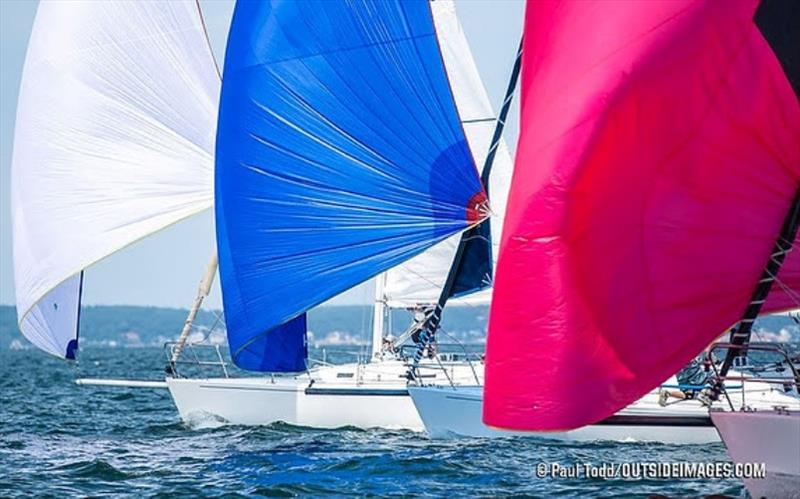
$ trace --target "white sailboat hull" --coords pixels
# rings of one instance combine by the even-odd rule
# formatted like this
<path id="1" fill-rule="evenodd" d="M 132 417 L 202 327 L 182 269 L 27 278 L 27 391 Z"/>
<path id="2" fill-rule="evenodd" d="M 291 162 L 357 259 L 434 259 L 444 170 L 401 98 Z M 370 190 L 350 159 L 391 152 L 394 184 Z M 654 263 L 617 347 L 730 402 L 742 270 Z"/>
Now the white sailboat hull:
<path id="1" fill-rule="evenodd" d="M 301 426 L 320 428 L 336 428 L 345 427 L 403 429 L 421 431 L 425 429 L 407 390 L 405 375 L 406 367 L 403 362 L 393 360 L 361 364 L 349 364 L 319 368 L 303 375 L 248 378 L 217 378 L 201 379 L 167 378 L 166 382 L 182 420 L 191 425 L 222 423 L 242 425 L 267 425 L 278 422 Z M 447 376 L 463 379 L 475 376 L 468 363 L 450 364 L 446 377 L 442 371 L 432 372 L 427 379 L 436 382 L 439 378 L 445 383 Z"/>
<path id="2" fill-rule="evenodd" d="M 800 412 L 783 410 L 767 410 L 763 411 L 729 412 L 711 411 L 711 417 L 733 461 L 737 463 L 764 463 L 766 470 L 766 478 L 745 478 L 744 483 L 752 498 L 800 498 Z"/>
<path id="3" fill-rule="evenodd" d="M 482 421 L 482 386 L 446 386 L 439 387 L 425 386 L 421 387 L 409 387 L 409 391 L 430 438 L 528 436 L 561 440 L 578 441 L 608 440 L 617 441 L 649 441 L 679 444 L 692 444 L 718 442 L 719 437 L 708 415 L 708 409 L 695 400 L 673 402 L 665 407 L 658 404 L 659 392 L 655 390 L 638 401 L 602 423 L 564 432 L 516 432 L 487 427 Z M 783 402 L 798 405 L 800 401 L 765 387 L 757 387 L 751 394 L 748 390 L 748 401 L 758 399 L 762 405 Z"/>
<path id="4" fill-rule="evenodd" d="M 320 428 L 332 428 L 347 427 L 423 430 L 422 423 L 404 385 L 396 388 L 390 388 L 386 386 L 366 385 L 356 388 L 344 386 L 328 387 L 321 391 L 309 386 L 309 380 L 287 379 L 241 378 L 215 378 L 211 379 L 167 379 L 167 384 L 182 420 L 191 425 L 203 424 L 210 421 L 241 425 L 267 425 L 278 422 L 301 426 Z"/>

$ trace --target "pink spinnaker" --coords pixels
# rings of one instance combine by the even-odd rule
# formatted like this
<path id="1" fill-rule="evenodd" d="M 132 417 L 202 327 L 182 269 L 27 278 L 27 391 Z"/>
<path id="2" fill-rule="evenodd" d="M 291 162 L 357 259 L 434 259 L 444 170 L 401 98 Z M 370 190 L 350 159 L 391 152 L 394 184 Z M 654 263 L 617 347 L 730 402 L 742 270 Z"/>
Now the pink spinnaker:
<path id="1" fill-rule="evenodd" d="M 490 426 L 527 430 L 566 430 L 594 423 L 625 407 L 668 378 L 742 317 L 800 183 L 800 105 L 779 63 L 752 19 L 758 2 L 686 1 L 637 1 L 529 2 L 526 13 L 523 57 L 521 131 L 497 269 L 488 335 L 484 420 Z M 800 251 L 790 253 L 764 311 L 797 307 L 790 295 L 800 289 Z"/>

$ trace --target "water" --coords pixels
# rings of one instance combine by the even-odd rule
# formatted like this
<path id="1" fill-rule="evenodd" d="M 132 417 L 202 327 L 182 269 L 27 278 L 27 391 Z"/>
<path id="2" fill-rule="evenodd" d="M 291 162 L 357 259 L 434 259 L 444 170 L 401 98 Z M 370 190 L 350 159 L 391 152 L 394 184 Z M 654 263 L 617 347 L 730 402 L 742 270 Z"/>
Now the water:
<path id="1" fill-rule="evenodd" d="M 645 443 L 614 443 L 568 444 L 536 439 L 467 440 L 432 441 L 415 432 L 348 429 L 326 431 L 280 425 L 256 428 L 229 426 L 199 429 L 182 425 L 166 390 L 77 387 L 72 381 L 78 376 L 157 378 L 164 364 L 160 348 L 85 350 L 77 367 L 33 351 L 0 351 L 0 497 L 60 496 L 195 497 L 359 495 L 488 496 L 588 496 L 592 497 L 701 496 L 716 494 L 745 497 L 744 485 L 737 479 L 628 480 L 538 479 L 535 472 L 537 463 L 617 463 L 647 461 L 680 462 L 729 461 L 721 444 L 697 446 L 679 446 Z"/>

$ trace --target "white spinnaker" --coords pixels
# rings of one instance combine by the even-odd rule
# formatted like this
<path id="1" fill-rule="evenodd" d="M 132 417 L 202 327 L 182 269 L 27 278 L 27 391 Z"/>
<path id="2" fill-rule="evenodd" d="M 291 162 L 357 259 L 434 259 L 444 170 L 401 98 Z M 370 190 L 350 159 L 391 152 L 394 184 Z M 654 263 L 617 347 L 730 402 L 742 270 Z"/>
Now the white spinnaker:
<path id="1" fill-rule="evenodd" d="M 477 165 L 481 170 L 488 152 L 496 124 L 494 112 L 474 61 L 466 38 L 457 17 L 454 2 L 450 0 L 437 0 L 430 3 L 444 63 L 470 148 Z M 417 256 L 388 271 L 384 293 L 388 307 L 411 307 L 417 304 L 428 304 L 437 302 L 453 260 L 461 234 L 449 238 Z M 507 199 L 513 165 L 510 153 L 505 141 L 501 139 L 498 147 L 490 177 L 489 196 L 492 209 L 491 228 L 493 251 L 493 258 L 496 259 Z M 471 295 L 449 300 L 449 304 L 488 304 L 491 298 L 491 288 Z"/>
<path id="2" fill-rule="evenodd" d="M 213 204 L 213 157 L 220 81 L 196 1 L 41 1 L 30 38 L 20 89 L 12 164 L 11 195 L 16 300 L 20 329 L 33 344 L 50 353 L 64 358 L 69 342 L 77 336 L 80 273 L 83 269 L 139 239 L 205 209 Z"/>

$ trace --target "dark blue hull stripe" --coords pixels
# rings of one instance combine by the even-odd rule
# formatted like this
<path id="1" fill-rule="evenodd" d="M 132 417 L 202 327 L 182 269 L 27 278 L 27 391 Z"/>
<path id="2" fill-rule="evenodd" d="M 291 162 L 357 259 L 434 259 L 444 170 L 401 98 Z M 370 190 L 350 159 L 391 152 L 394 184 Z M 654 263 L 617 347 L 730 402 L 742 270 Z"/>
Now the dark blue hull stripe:
<path id="1" fill-rule="evenodd" d="M 344 396 L 408 396 L 409 394 L 406 389 L 364 389 L 342 388 L 322 388 L 310 387 L 305 390 L 306 395 L 321 395 Z"/>

